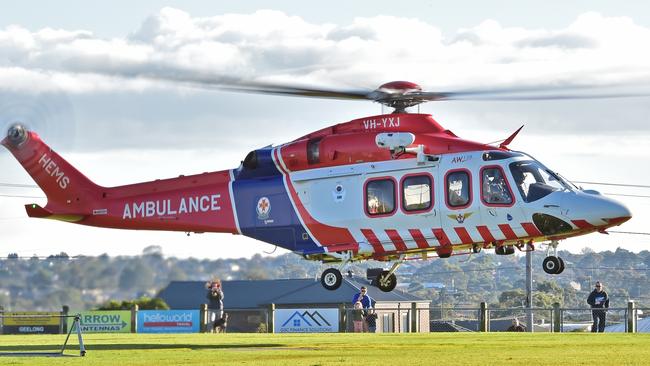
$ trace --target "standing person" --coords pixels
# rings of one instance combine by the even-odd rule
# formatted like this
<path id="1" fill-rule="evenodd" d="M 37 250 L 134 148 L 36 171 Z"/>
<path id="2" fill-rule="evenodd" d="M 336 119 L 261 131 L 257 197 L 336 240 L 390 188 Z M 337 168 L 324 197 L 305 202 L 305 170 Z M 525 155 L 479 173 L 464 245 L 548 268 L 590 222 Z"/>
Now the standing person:
<path id="1" fill-rule="evenodd" d="M 354 295 L 352 301 L 353 304 L 356 304 L 356 302 L 360 302 L 362 304 L 363 312 L 362 312 L 364 319 L 369 313 L 372 308 L 372 304 L 373 300 L 367 294 L 367 290 L 365 286 L 360 287 L 360 292 Z M 364 320 L 363 324 L 364 332 L 368 332 L 368 324 Z"/>
<path id="2" fill-rule="evenodd" d="M 223 290 L 221 286 L 221 281 L 218 279 L 214 279 L 211 281 L 206 283 L 207 290 L 208 308 L 209 319 L 211 331 L 214 332 L 217 326 L 217 322 L 223 318 L 223 301 L 224 295 Z"/>
<path id="3" fill-rule="evenodd" d="M 363 332 L 364 331 L 364 327 L 363 325 L 364 321 L 363 312 L 363 307 L 360 301 L 358 301 L 354 304 L 352 317 L 353 323 L 353 328 L 355 333 Z"/>
<path id="4" fill-rule="evenodd" d="M 365 321 L 367 324 L 367 328 L 370 333 L 375 333 L 376 331 L 376 324 L 378 316 L 372 308 L 367 315 L 365 319 Z"/>
<path id="5" fill-rule="evenodd" d="M 608 294 L 604 291 L 604 287 L 601 282 L 597 281 L 595 285 L 595 289 L 592 291 L 588 297 L 587 302 L 592 308 L 592 314 L 593 322 L 591 332 L 604 332 L 605 325 L 606 321 L 606 314 L 609 307 L 609 301 Z"/>

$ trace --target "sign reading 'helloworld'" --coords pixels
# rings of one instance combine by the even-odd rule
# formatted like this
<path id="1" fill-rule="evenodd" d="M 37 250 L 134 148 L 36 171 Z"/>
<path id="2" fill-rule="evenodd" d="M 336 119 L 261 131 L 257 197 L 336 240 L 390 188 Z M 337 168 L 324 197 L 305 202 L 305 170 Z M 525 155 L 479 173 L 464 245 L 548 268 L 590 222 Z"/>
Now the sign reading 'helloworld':
<path id="1" fill-rule="evenodd" d="M 137 333 L 198 333 L 200 320 L 199 310 L 140 310 L 137 315 Z"/>

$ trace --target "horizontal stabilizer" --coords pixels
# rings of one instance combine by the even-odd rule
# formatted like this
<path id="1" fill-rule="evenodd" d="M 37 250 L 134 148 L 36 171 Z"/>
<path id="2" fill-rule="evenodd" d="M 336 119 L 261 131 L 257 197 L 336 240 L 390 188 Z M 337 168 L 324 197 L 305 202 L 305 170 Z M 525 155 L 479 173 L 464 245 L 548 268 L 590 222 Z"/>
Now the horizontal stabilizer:
<path id="1" fill-rule="evenodd" d="M 43 218 L 56 220 L 68 222 L 76 222 L 80 221 L 85 217 L 84 215 L 66 214 L 57 214 L 50 211 L 36 204 L 29 204 L 25 205 L 26 211 L 28 216 L 34 218 Z"/>

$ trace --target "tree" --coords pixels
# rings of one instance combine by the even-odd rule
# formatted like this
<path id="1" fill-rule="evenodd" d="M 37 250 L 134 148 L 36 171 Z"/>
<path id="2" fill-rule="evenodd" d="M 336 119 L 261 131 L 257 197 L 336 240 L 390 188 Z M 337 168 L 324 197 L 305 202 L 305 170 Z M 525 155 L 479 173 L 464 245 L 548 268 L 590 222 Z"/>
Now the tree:
<path id="1" fill-rule="evenodd" d="M 134 300 L 124 300 L 120 302 L 115 300 L 111 300 L 106 303 L 98 308 L 98 310 L 130 310 L 134 305 L 138 305 L 139 310 L 168 310 L 169 308 L 168 304 L 162 299 L 158 298 L 141 297 Z"/>

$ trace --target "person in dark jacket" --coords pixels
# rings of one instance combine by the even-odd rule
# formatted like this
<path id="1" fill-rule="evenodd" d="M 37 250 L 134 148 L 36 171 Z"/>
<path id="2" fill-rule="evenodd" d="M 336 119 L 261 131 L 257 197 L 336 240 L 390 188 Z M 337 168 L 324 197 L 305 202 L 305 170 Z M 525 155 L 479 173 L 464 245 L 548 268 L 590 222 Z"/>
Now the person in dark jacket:
<path id="1" fill-rule="evenodd" d="M 208 318 L 213 332 L 215 331 L 219 322 L 224 318 L 223 313 L 223 301 L 224 295 L 223 290 L 221 286 L 221 282 L 218 278 L 206 283 L 207 293 L 206 297 L 208 301 Z"/>
<path id="2" fill-rule="evenodd" d="M 525 332 L 526 330 L 526 328 L 521 324 L 517 318 L 514 318 L 510 327 L 508 327 L 506 331 L 511 332 Z"/>
<path id="3" fill-rule="evenodd" d="M 592 312 L 593 323 L 591 331 L 594 332 L 604 332 L 605 325 L 606 321 L 606 314 L 609 307 L 609 301 L 608 294 L 604 291 L 604 287 L 601 282 L 597 281 L 595 285 L 595 289 L 592 291 L 588 297 L 587 302 L 591 307 L 593 309 Z"/>

